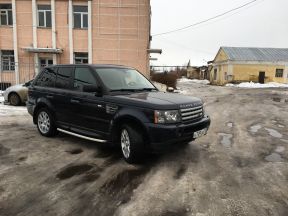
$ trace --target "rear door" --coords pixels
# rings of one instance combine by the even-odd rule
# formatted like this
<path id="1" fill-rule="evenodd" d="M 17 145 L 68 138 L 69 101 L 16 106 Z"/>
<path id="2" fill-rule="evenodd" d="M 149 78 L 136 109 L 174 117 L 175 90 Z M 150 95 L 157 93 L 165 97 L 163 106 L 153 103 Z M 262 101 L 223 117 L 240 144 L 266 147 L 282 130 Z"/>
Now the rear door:
<path id="1" fill-rule="evenodd" d="M 107 117 L 105 104 L 104 100 L 102 96 L 98 96 L 94 93 L 83 92 L 83 85 L 90 85 L 99 86 L 99 81 L 98 83 L 97 78 L 90 67 L 86 66 L 75 66 L 73 86 L 74 91 L 71 100 L 71 108 L 75 114 L 73 118 L 73 125 L 71 125 L 71 130 L 85 135 L 94 137 L 102 139 L 106 139 L 105 138 L 107 134 L 110 120 Z"/>
<path id="2" fill-rule="evenodd" d="M 55 84 L 54 104 L 55 104 L 57 122 L 64 128 L 68 128 L 71 123 L 72 123 L 73 117 L 73 113 L 71 109 L 70 108 L 70 103 L 73 84 L 72 85 L 73 80 L 72 75 L 73 77 L 74 67 L 72 66 L 59 66 L 57 72 L 57 76 Z"/>
<path id="3" fill-rule="evenodd" d="M 44 68 L 36 79 L 33 83 L 33 84 L 30 88 L 29 97 L 30 97 L 29 101 L 35 103 L 40 100 L 51 105 L 51 107 L 55 108 L 54 105 L 55 84 L 56 76 L 56 72 L 57 72 L 55 67 L 51 67 L 47 68 Z"/>

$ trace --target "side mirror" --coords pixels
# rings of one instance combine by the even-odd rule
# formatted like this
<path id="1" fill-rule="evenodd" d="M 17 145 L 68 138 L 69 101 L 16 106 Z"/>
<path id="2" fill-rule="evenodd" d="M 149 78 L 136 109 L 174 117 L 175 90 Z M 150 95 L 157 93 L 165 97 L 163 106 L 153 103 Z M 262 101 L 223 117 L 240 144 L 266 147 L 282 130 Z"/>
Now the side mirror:
<path id="1" fill-rule="evenodd" d="M 30 86 L 32 81 L 29 81 L 25 83 L 24 86 L 29 87 Z"/>
<path id="2" fill-rule="evenodd" d="M 95 93 L 96 96 L 102 96 L 102 88 L 98 86 L 94 85 L 83 85 L 83 92 L 94 93 Z"/>

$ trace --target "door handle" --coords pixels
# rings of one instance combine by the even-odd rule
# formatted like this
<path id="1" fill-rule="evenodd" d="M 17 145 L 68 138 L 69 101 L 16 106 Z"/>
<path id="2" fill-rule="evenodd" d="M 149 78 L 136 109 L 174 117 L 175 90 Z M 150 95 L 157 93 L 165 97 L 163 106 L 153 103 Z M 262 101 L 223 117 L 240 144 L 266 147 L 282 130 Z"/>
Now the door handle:
<path id="1" fill-rule="evenodd" d="M 53 99 L 55 97 L 51 95 L 47 95 L 46 98 L 51 99 Z"/>
<path id="2" fill-rule="evenodd" d="M 70 102 L 73 104 L 79 104 L 80 102 L 80 101 L 75 99 L 71 99 Z"/>

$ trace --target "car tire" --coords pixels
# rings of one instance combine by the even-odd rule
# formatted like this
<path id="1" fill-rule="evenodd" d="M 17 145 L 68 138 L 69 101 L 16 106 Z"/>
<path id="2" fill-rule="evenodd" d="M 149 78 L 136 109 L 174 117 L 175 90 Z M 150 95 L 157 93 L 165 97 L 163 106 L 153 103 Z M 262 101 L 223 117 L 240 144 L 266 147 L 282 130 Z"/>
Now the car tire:
<path id="1" fill-rule="evenodd" d="M 125 161 L 131 164 L 140 162 L 143 158 L 144 154 L 144 142 L 143 135 L 140 131 L 129 125 L 126 124 L 121 127 L 120 136 L 120 142 L 121 150 L 123 157 Z"/>
<path id="2" fill-rule="evenodd" d="M 52 137 L 56 135 L 57 133 L 57 127 L 56 127 L 54 119 L 50 111 L 46 108 L 41 108 L 37 113 L 36 119 L 37 121 L 37 127 L 40 134 L 47 137 Z"/>
<path id="3" fill-rule="evenodd" d="M 16 93 L 11 93 L 9 96 L 9 101 L 10 105 L 17 106 L 19 106 L 21 104 L 21 100 L 18 94 Z"/>

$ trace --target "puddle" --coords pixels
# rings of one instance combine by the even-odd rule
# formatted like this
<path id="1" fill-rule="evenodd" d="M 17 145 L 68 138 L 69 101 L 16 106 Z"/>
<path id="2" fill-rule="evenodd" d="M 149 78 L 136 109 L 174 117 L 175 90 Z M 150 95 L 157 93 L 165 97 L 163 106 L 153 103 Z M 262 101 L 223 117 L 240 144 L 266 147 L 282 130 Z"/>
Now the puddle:
<path id="1" fill-rule="evenodd" d="M 282 134 L 277 131 L 273 129 L 267 128 L 264 129 L 267 131 L 268 131 L 269 135 L 274 137 L 277 138 L 281 138 L 284 136 Z"/>
<path id="2" fill-rule="evenodd" d="M 76 148 L 74 149 L 65 151 L 71 154 L 79 154 L 83 152 L 84 151 L 80 148 Z"/>
<path id="3" fill-rule="evenodd" d="M 275 102 L 281 102 L 281 98 L 273 98 L 271 99 Z"/>
<path id="4" fill-rule="evenodd" d="M 275 150 L 275 152 L 280 153 L 285 151 L 285 147 L 283 146 L 278 146 Z"/>
<path id="5" fill-rule="evenodd" d="M 175 174 L 174 177 L 174 179 L 180 179 L 185 173 L 187 169 L 187 165 L 186 167 L 183 163 L 178 169 Z"/>
<path id="6" fill-rule="evenodd" d="M 56 175 L 57 178 L 62 180 L 70 178 L 76 175 L 80 175 L 92 169 L 93 167 L 92 165 L 86 164 L 82 164 L 80 165 L 76 165 L 67 167 Z"/>
<path id="7" fill-rule="evenodd" d="M 254 125 L 250 127 L 250 131 L 253 133 L 257 133 L 259 129 L 260 130 L 262 127 L 262 126 L 258 124 L 256 125 Z"/>
<path id="8" fill-rule="evenodd" d="M 233 135 L 231 134 L 222 133 L 218 133 L 218 135 L 222 136 L 221 143 L 224 147 L 229 148 L 232 146 L 232 142 L 231 140 L 233 137 Z"/>
<path id="9" fill-rule="evenodd" d="M 10 151 L 10 149 L 5 147 L 4 146 L 0 144 L 0 156 L 2 156 L 8 154 Z"/>
<path id="10" fill-rule="evenodd" d="M 233 123 L 231 122 L 229 122 L 225 125 L 228 125 L 226 126 L 232 128 L 233 127 Z"/>
<path id="11" fill-rule="evenodd" d="M 269 162 L 283 162 L 284 160 L 281 156 L 281 155 L 277 153 L 273 153 L 265 157 L 265 160 Z"/>

